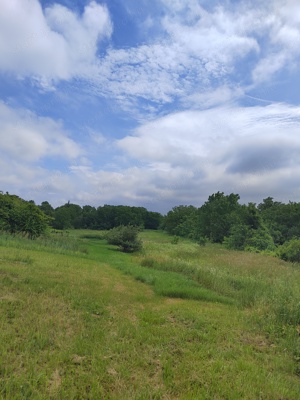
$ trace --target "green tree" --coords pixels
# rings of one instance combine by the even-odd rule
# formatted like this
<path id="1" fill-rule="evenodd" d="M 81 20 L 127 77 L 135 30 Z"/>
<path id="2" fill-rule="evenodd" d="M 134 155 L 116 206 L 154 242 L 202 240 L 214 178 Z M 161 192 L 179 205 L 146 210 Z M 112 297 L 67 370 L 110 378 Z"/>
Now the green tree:
<path id="1" fill-rule="evenodd" d="M 246 224 L 238 223 L 240 224 L 235 224 L 231 227 L 229 236 L 224 238 L 224 244 L 228 249 L 239 250 L 244 250 L 247 237 L 248 237 L 249 229 Z"/>
<path id="2" fill-rule="evenodd" d="M 156 230 L 160 227 L 162 220 L 162 215 L 158 212 L 147 211 L 147 212 L 144 219 L 144 225 L 145 229 L 151 229 Z"/>
<path id="3" fill-rule="evenodd" d="M 142 207 L 121 206 L 123 205 L 115 206 L 109 205 L 105 205 L 97 208 L 96 217 L 97 222 L 96 223 L 97 228 L 105 230 L 113 228 L 119 226 L 125 226 L 129 225 L 136 226 L 143 228 L 144 227 L 148 229 L 157 229 L 160 223 L 161 215 L 158 213 L 154 213 L 148 212 L 146 208 Z"/>
<path id="4" fill-rule="evenodd" d="M 273 239 L 266 225 L 263 221 L 258 209 L 254 203 L 250 203 L 247 205 L 241 205 L 232 216 L 232 223 L 229 236 L 225 238 L 224 243 L 227 248 L 238 250 L 253 250 L 257 251 L 268 250 L 273 251 L 275 247 Z"/>
<path id="5" fill-rule="evenodd" d="M 286 204 L 279 202 L 273 201 L 273 197 L 269 197 L 264 199 L 262 203 L 257 206 L 259 210 L 262 218 L 269 230 L 273 238 L 274 242 L 278 245 L 282 244 L 286 241 L 288 241 L 295 237 L 300 238 L 300 203 L 290 202 Z"/>
<path id="6" fill-rule="evenodd" d="M 182 205 L 174 207 L 171 211 L 170 210 L 167 214 L 163 219 L 162 224 L 163 229 L 167 232 L 172 235 L 185 236 L 189 236 L 192 234 L 194 227 L 194 223 L 197 210 L 194 206 L 187 206 Z"/>
<path id="7" fill-rule="evenodd" d="M 81 222 L 82 216 L 82 208 L 78 205 L 69 202 L 64 205 L 56 208 L 54 212 L 54 216 L 53 227 L 56 229 L 71 229 L 73 228 L 78 229 L 81 227 L 82 221 Z"/>
<path id="8" fill-rule="evenodd" d="M 50 219 L 47 215 L 36 206 L 31 203 L 23 203 L 20 207 L 20 228 L 21 232 L 25 233 L 30 239 L 34 239 L 38 237 L 45 232 L 48 226 Z"/>
<path id="9" fill-rule="evenodd" d="M 213 242 L 222 243 L 225 237 L 229 236 L 231 227 L 236 216 L 236 213 L 240 206 L 238 202 L 239 198 L 240 198 L 238 194 L 234 194 L 226 195 L 222 192 L 217 192 L 209 197 L 202 207 L 198 210 L 197 233 L 198 237 L 207 237 Z"/>
<path id="10" fill-rule="evenodd" d="M 40 210 L 41 210 L 47 215 L 51 217 L 53 217 L 54 213 L 54 209 L 48 201 L 43 201 L 40 206 L 38 206 Z"/>
<path id="11" fill-rule="evenodd" d="M 36 238 L 45 232 L 49 223 L 49 217 L 37 206 L 31 201 L 26 201 L 17 196 L 7 194 L 0 194 L 0 229 L 13 234 L 22 234 L 27 236 L 32 239 Z"/>
<path id="12" fill-rule="evenodd" d="M 96 229 L 97 227 L 97 212 L 96 208 L 88 205 L 84 205 L 82 209 L 81 226 L 82 229 Z"/>

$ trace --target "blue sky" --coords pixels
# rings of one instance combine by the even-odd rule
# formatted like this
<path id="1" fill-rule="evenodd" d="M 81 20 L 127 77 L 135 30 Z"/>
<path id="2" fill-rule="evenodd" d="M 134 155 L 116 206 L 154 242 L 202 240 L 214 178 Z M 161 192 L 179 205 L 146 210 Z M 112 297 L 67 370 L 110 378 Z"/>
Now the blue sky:
<path id="1" fill-rule="evenodd" d="M 38 0 L 0 0 L 0 189 L 40 203 L 46 199 L 55 207 L 70 201 L 82 205 L 122 204 L 144 206 L 150 210 L 166 212 L 176 205 L 185 204 L 201 205 L 211 193 L 219 191 L 239 193 L 243 202 L 261 202 L 267 195 L 284 202 L 300 200 L 300 3 L 295 0 L 242 1 L 174 0 L 108 0 L 104 1 Z"/>

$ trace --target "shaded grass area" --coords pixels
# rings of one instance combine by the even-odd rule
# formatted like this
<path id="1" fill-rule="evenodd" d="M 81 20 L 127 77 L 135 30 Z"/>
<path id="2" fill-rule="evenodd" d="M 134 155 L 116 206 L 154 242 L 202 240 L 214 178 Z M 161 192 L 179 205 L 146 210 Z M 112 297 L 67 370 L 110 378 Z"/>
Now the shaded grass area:
<path id="1" fill-rule="evenodd" d="M 286 289 L 294 280 L 293 297 L 297 294 L 298 269 L 284 263 L 275 264 L 271 258 L 244 258 L 242 254 L 224 251 L 221 247 L 199 248 L 189 241 L 171 245 L 169 237 L 160 233 L 144 232 L 144 252 L 136 255 L 123 254 L 98 239 L 84 238 L 80 245 L 89 249 L 87 253 L 74 252 L 69 254 L 61 254 L 54 249 L 43 250 L 38 243 L 30 242 L 31 249 L 0 245 L 0 398 L 7 399 L 264 399 L 300 399 L 299 373 L 296 350 L 299 338 L 290 316 L 285 324 L 280 314 L 287 316 L 286 307 L 290 306 L 290 296 Z M 175 286 L 184 281 L 190 291 L 194 287 L 199 293 L 206 288 L 205 280 L 197 282 L 192 273 L 155 269 L 173 259 L 173 268 L 184 261 L 210 271 L 219 282 L 220 289 L 211 289 L 208 279 L 206 299 L 211 300 L 210 295 L 220 296 L 219 302 L 198 301 L 158 296 L 159 285 L 175 280 Z M 250 307 L 225 304 L 227 299 L 237 302 L 239 298 L 236 294 L 246 289 L 244 288 L 228 293 L 222 290 L 222 280 L 230 270 L 233 280 L 251 279 L 266 284 L 273 284 L 273 299 L 287 297 L 278 315 L 279 325 L 271 315 L 268 321 L 266 315 L 273 308 L 260 294 Z M 149 266 L 141 266 L 147 259 L 153 259 Z M 293 339 L 295 353 L 291 353 Z M 274 331 L 265 329 L 274 325 Z M 133 280 L 131 275 L 140 281 Z"/>

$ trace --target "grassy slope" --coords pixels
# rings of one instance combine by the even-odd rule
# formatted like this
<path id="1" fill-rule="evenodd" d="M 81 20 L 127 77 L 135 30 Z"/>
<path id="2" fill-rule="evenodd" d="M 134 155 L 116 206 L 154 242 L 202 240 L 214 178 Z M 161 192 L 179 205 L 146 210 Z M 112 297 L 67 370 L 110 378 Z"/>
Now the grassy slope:
<path id="1" fill-rule="evenodd" d="M 294 298 L 299 294 L 299 270 L 270 257 L 227 251 L 217 246 L 199 247 L 186 241 L 171 245 L 169 237 L 160 233 L 144 232 L 145 251 L 138 255 L 121 254 L 97 239 L 84 239 L 84 247 L 89 249 L 89 253 L 72 252 L 72 245 L 64 250 L 47 248 L 37 243 L 0 242 L 0 397 L 4 399 L 265 399 L 300 399 L 300 389 L 297 362 L 296 311 Z M 285 298 L 286 305 L 283 309 L 283 320 L 278 317 L 279 298 Z M 133 280 L 131 275 L 152 286 Z M 159 294 L 168 294 L 174 297 L 163 297 Z M 175 295 L 193 298 L 181 299 Z"/>

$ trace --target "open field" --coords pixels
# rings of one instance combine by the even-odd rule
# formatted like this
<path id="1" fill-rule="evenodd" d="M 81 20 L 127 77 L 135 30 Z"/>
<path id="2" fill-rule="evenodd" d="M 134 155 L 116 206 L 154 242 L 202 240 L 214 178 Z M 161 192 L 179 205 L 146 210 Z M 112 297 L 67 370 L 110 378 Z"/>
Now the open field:
<path id="1" fill-rule="evenodd" d="M 300 348 L 298 326 L 300 319 L 300 268 L 271 257 L 250 253 L 229 251 L 218 245 L 199 246 L 184 239 L 172 245 L 172 238 L 161 232 L 141 232 L 145 250 L 137 254 L 123 254 L 102 240 L 101 232 L 71 231 L 68 236 L 53 237 L 48 241 L 31 241 L 1 236 L 0 242 L 0 398 L 7 399 L 260 399 L 300 399 Z"/>

